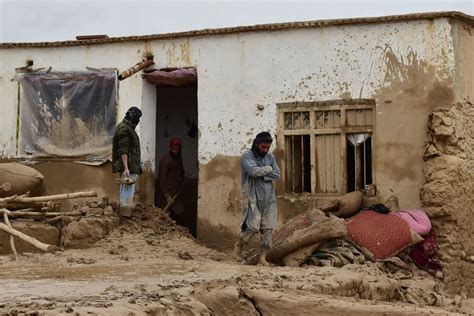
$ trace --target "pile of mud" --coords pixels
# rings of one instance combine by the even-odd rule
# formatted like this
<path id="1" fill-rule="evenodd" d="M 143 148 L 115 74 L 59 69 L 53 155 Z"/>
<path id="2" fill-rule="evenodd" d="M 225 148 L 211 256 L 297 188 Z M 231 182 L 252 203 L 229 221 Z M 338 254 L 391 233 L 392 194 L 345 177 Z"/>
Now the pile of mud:
<path id="1" fill-rule="evenodd" d="M 161 239 L 167 239 L 181 236 L 185 237 L 192 238 L 191 234 L 184 228 L 178 225 L 170 218 L 169 214 L 160 209 L 153 206 L 140 204 L 134 210 L 130 219 L 120 219 L 119 214 L 119 206 L 115 203 L 104 203 L 91 202 L 74 206 L 72 211 L 78 211 L 84 214 L 80 217 L 74 217 L 68 216 L 63 218 L 59 224 L 61 231 L 61 240 L 60 245 L 67 249 L 74 248 L 88 248 L 98 241 L 103 239 L 110 234 L 113 230 L 117 229 L 123 233 L 133 234 L 137 234 L 146 230 L 150 230 L 156 235 L 162 236 Z"/>
<path id="2" fill-rule="evenodd" d="M 0 315 L 30 314 L 35 315 L 221 315 L 249 314 L 254 315 L 310 314 L 327 315 L 371 315 L 388 313 L 398 315 L 440 315 L 465 313 L 473 306 L 463 297 L 447 297 L 439 287 L 439 282 L 426 273 L 410 276 L 385 273 L 379 264 L 369 263 L 362 265 L 350 264 L 340 268 L 311 266 L 294 268 L 277 266 L 271 267 L 244 265 L 234 262 L 230 253 L 221 253 L 198 244 L 187 230 L 175 224 L 164 211 L 153 206 L 139 205 L 129 220 L 117 221 L 116 226 L 102 239 L 85 249 L 67 249 L 63 252 L 46 254 L 40 253 L 21 255 L 18 263 L 10 257 L 0 257 L 0 281 L 2 288 L 0 295 Z M 99 210 L 99 205 L 77 206 L 86 213 L 82 219 L 97 220 L 101 218 L 117 218 L 117 205 L 103 205 L 106 215 Z"/>
<path id="3" fill-rule="evenodd" d="M 187 229 L 181 226 L 177 225 L 175 221 L 171 219 L 168 213 L 159 208 L 157 208 L 151 205 L 142 204 L 138 204 L 132 214 L 131 220 L 125 220 L 119 229 L 126 230 L 129 232 L 140 231 L 144 229 L 151 229 L 156 234 L 161 235 L 165 238 L 172 238 L 181 236 L 193 239 L 193 237 Z"/>

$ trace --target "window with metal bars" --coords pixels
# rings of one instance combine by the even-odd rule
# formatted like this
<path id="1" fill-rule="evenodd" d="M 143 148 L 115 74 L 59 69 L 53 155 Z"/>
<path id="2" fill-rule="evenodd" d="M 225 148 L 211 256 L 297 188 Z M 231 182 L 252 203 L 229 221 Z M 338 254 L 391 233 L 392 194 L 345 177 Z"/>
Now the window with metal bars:
<path id="1" fill-rule="evenodd" d="M 304 102 L 279 104 L 279 137 L 285 151 L 283 174 L 287 191 L 298 193 L 307 192 L 317 194 L 341 194 L 363 188 L 366 184 L 371 184 L 373 179 L 372 162 L 372 156 L 374 125 L 374 108 L 375 104 L 374 100 L 358 99 L 356 100 L 342 100 L 319 102 Z"/>

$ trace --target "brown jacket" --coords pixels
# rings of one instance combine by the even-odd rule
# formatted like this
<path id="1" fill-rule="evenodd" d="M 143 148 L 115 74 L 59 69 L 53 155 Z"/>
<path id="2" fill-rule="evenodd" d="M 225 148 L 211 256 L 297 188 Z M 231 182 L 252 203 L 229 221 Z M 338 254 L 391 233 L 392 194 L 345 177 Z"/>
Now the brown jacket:
<path id="1" fill-rule="evenodd" d="M 182 185 L 184 178 L 184 172 L 182 160 L 181 155 L 175 159 L 169 153 L 160 160 L 159 167 L 159 185 L 161 193 L 164 195 L 168 194 L 172 197 L 178 192 Z"/>

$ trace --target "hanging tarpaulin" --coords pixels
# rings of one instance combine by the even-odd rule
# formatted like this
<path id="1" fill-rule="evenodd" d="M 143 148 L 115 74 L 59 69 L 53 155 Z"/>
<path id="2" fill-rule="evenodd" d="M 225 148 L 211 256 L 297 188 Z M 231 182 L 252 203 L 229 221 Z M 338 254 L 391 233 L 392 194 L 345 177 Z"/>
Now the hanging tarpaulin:
<path id="1" fill-rule="evenodd" d="M 365 142 L 371 135 L 372 134 L 363 133 L 359 133 L 357 134 L 349 134 L 348 133 L 347 138 L 351 143 L 354 147 L 356 147 Z"/>
<path id="2" fill-rule="evenodd" d="M 195 68 L 180 68 L 172 70 L 157 70 L 142 74 L 143 78 L 147 80 L 149 83 L 157 85 L 180 86 L 193 85 L 197 84 L 197 73 Z"/>
<path id="3" fill-rule="evenodd" d="M 20 105 L 20 123 L 19 152 L 20 156 L 39 157 L 60 157 L 83 158 L 89 157 L 104 158 L 111 154 L 111 142 L 116 124 L 116 114 L 117 75 L 116 71 L 71 71 L 69 72 L 38 72 L 21 74 L 18 78 L 21 86 Z"/>

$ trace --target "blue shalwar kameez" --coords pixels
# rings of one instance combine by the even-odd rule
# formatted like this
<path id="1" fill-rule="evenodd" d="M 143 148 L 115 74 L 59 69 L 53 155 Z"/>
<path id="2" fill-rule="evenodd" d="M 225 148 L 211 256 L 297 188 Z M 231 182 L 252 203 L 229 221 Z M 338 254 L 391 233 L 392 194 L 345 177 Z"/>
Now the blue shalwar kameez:
<path id="1" fill-rule="evenodd" d="M 271 249 L 271 239 L 272 233 L 277 221 L 277 212 L 275 191 L 273 181 L 280 177 L 280 170 L 272 153 L 268 153 L 264 156 L 258 155 L 249 149 L 244 152 L 241 159 L 241 183 L 243 202 L 243 215 L 240 227 L 241 229 L 241 238 L 244 242 L 248 243 L 252 236 L 260 231 L 262 235 L 261 242 L 262 249 L 267 251 Z"/>

